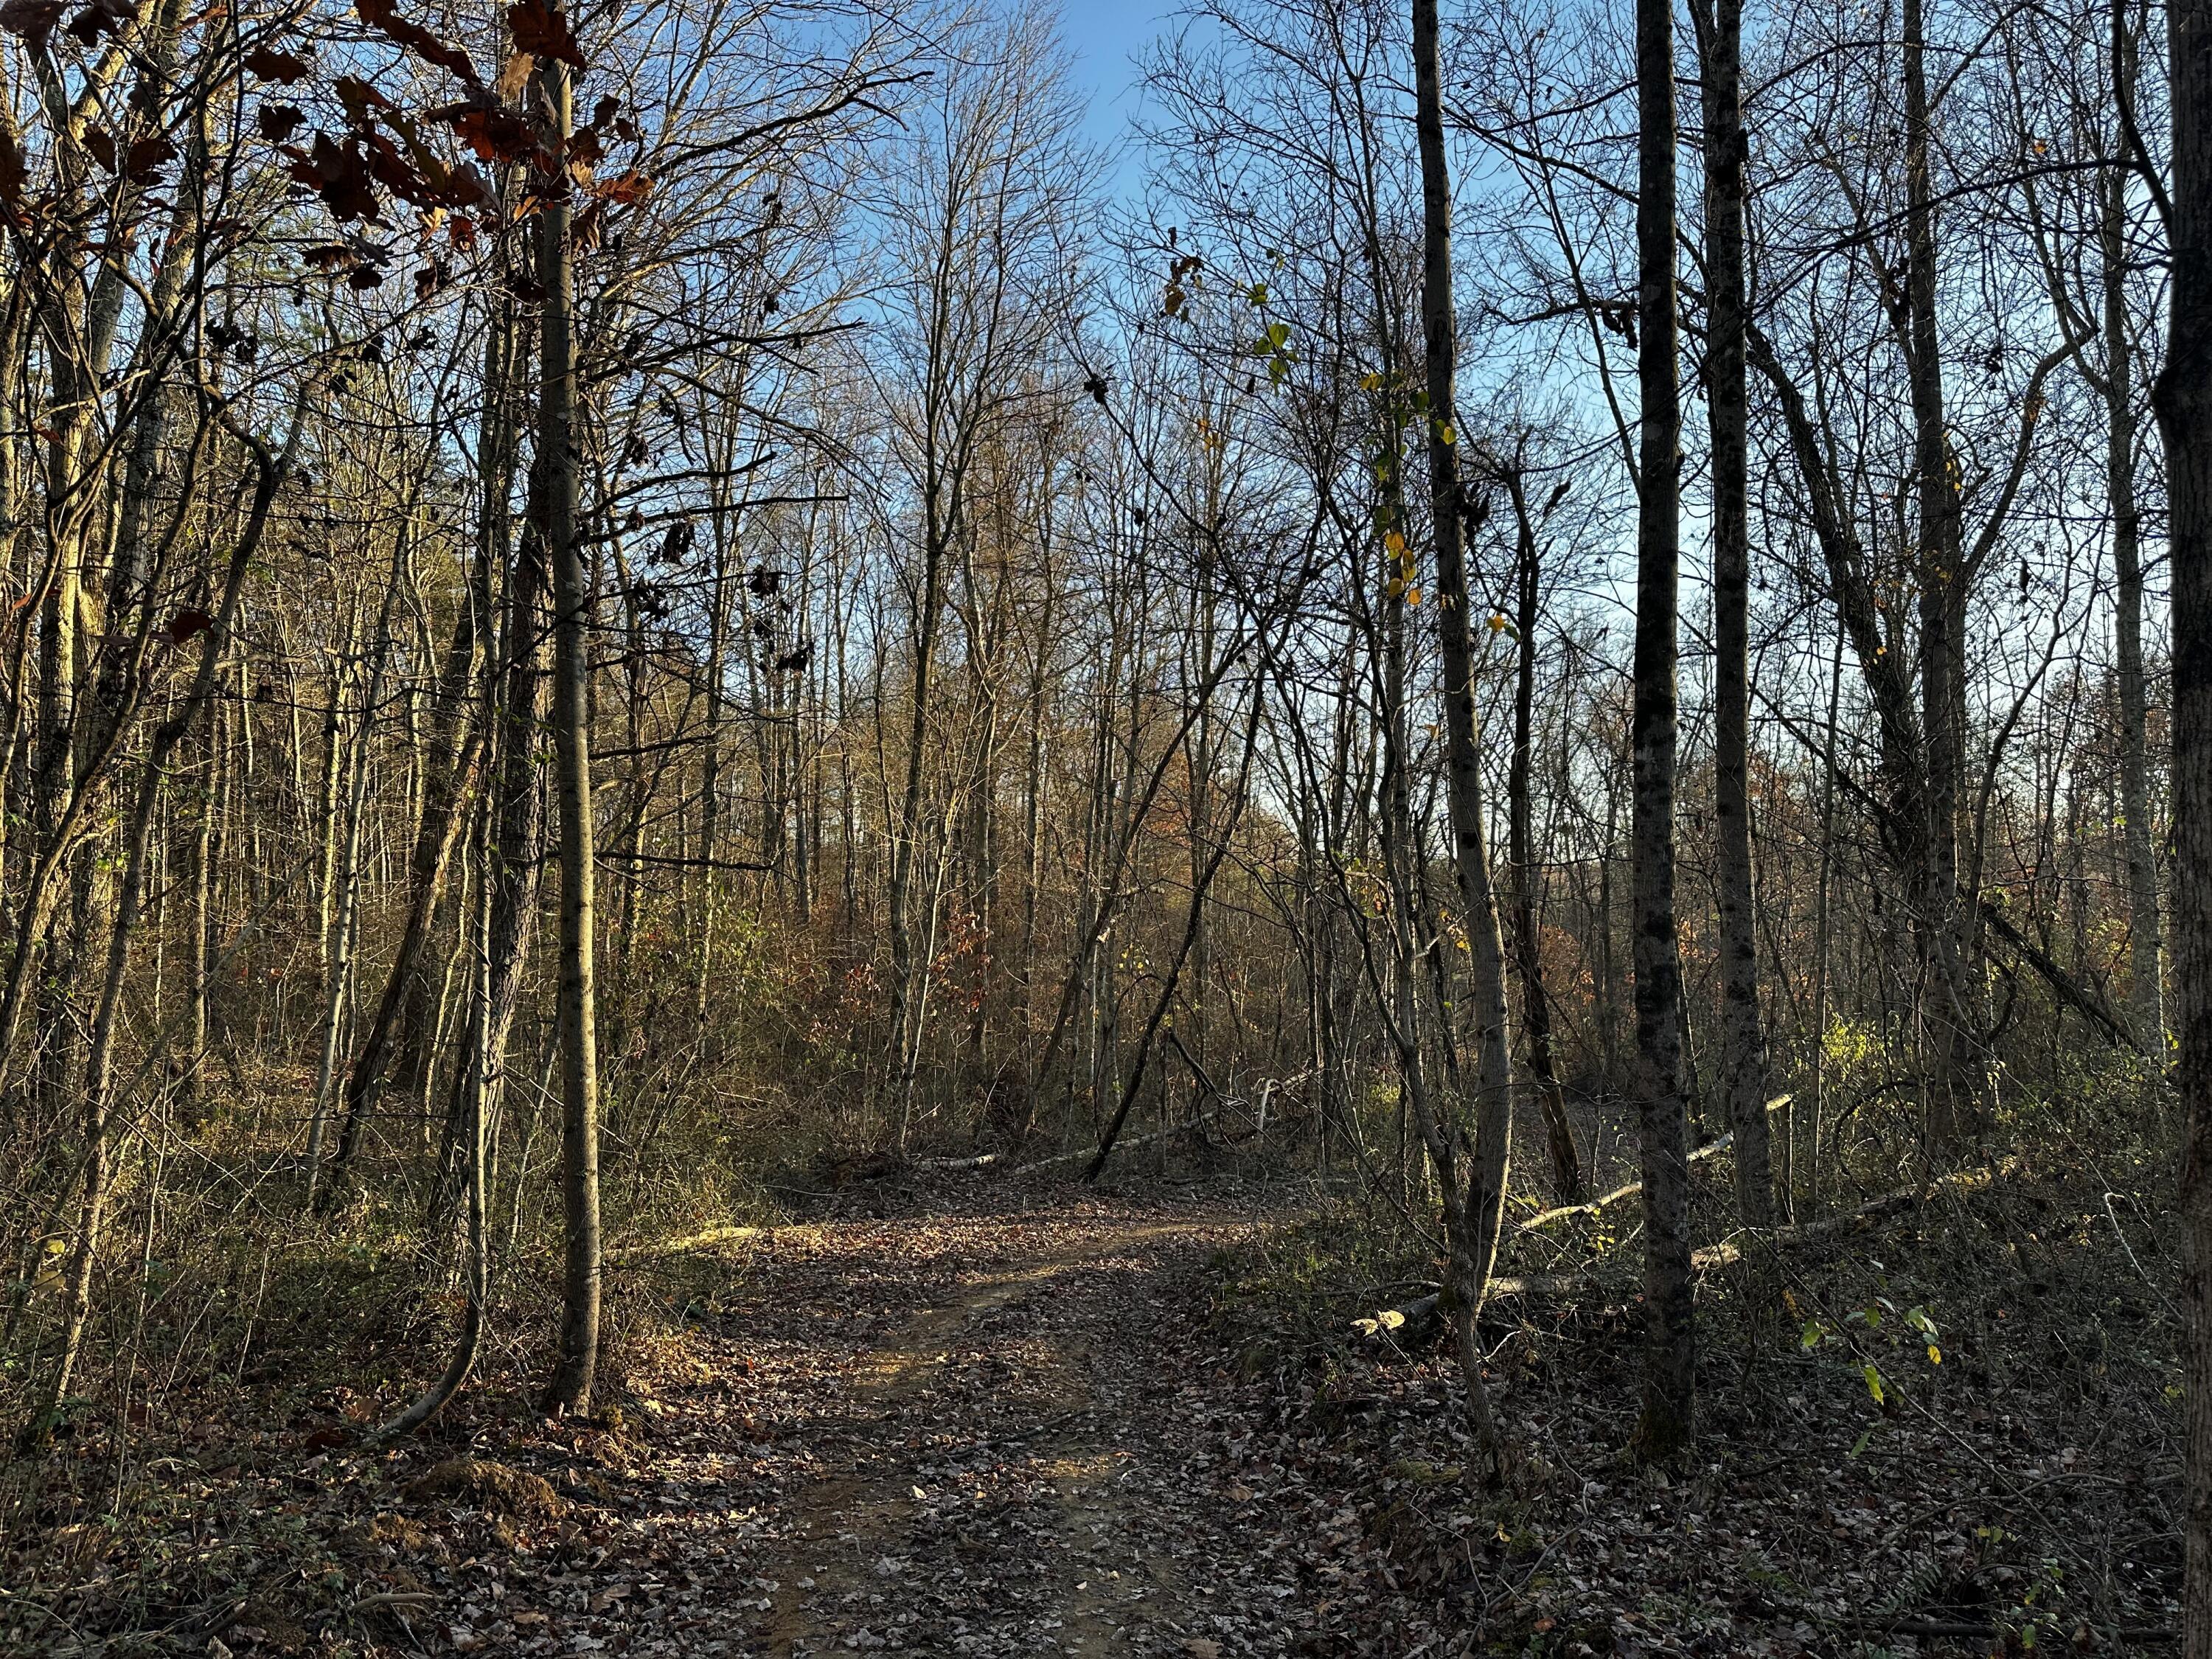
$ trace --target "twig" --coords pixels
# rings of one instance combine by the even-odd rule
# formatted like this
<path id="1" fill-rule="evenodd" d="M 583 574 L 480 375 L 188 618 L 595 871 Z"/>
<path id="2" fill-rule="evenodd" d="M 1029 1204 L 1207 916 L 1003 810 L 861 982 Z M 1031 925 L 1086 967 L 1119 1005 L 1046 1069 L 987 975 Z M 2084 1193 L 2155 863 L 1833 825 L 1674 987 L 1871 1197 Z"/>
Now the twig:
<path id="1" fill-rule="evenodd" d="M 2181 1314 L 2164 1288 L 2146 1272 L 2126 1237 L 2112 1206 L 2117 1193 L 2107 1191 L 2103 1194 L 2104 1204 L 2124 1251 L 2138 1275 L 2156 1297 L 2170 1318 L 2177 1323 L 2182 1322 Z"/>
<path id="2" fill-rule="evenodd" d="M 373 1594 L 356 1601 L 346 1609 L 349 1615 L 359 1616 L 370 1612 L 388 1609 L 397 1612 L 418 1611 L 435 1606 L 439 1598 L 433 1593 L 420 1591 L 385 1591 Z"/>

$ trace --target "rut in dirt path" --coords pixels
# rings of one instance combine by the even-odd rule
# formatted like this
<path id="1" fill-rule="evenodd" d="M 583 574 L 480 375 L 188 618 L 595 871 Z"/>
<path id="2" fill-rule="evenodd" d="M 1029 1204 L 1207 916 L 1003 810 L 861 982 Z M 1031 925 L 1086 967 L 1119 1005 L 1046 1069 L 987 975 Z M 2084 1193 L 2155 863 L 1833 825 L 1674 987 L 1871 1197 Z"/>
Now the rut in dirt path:
<path id="1" fill-rule="evenodd" d="M 692 1387 L 668 1391 L 649 1454 L 620 1474 L 650 1492 L 624 1529 L 640 1547 L 612 1549 L 568 1581 L 569 1596 L 602 1616 L 565 1626 L 591 1650 L 759 1655 L 778 1659 L 875 1651 L 957 1655 L 1222 1656 L 1285 1654 L 1294 1644 L 1295 1572 L 1237 1507 L 1249 1500 L 1222 1466 L 1216 1385 L 1195 1360 L 1213 1252 L 1253 1234 L 1249 1218 L 1212 1212 L 1141 1211 L 1094 1200 L 1019 1215 L 834 1224 L 764 1234 L 704 1331 L 703 1370 Z M 618 1598 L 648 1540 L 686 1568 L 656 1574 L 653 1595 Z"/>

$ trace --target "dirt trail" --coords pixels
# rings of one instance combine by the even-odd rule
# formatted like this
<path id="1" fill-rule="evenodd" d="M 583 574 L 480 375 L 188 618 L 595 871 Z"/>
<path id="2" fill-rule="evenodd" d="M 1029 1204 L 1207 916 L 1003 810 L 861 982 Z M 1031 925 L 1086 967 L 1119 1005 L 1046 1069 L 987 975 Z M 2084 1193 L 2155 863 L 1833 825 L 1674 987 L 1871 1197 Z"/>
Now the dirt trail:
<path id="1" fill-rule="evenodd" d="M 1011 1267 L 968 1274 L 950 1302 L 922 1310 L 873 1355 L 854 1382 L 852 1465 L 799 1494 L 765 1645 L 774 1656 L 891 1644 L 985 1653 L 1015 1638 L 1032 1650 L 1103 1654 L 1207 1651 L 1174 1561 L 1145 1535 L 1127 1491 L 1148 1474 L 1139 1451 L 1160 1429 L 1133 1416 L 1127 1389 L 1097 1386 L 1101 1365 L 1129 1362 L 1128 1296 L 1165 1295 L 1164 1273 L 1237 1225 L 1225 1218 L 1110 1223 Z M 1018 1413 L 969 1383 L 1018 1397 Z"/>
<path id="2" fill-rule="evenodd" d="M 1289 1652 L 1295 1599 L 1289 1566 L 1277 1567 L 1235 1513 L 1251 1496 L 1228 1476 L 1208 1384 L 1192 1364 L 1209 1259 L 1220 1246 L 1251 1235 L 1250 1219 L 1215 1211 L 1145 1212 L 1096 1201 L 1015 1215 L 840 1224 L 763 1236 L 704 1323 L 697 1380 L 662 1392 L 630 1462 L 610 1469 L 605 1495 L 626 1517 L 616 1536 L 556 1586 L 571 1614 L 514 1631 L 559 1651 L 757 1655 L 776 1659 L 874 1651 L 957 1655 L 1224 1656 Z"/>

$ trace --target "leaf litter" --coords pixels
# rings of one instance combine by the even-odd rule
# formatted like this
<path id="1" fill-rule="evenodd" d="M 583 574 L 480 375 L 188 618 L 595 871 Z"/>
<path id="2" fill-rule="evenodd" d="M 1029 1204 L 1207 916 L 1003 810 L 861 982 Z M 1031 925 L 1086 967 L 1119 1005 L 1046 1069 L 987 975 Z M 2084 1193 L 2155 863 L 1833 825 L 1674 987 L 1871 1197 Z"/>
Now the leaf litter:
<path id="1" fill-rule="evenodd" d="M 549 1422 L 490 1389 L 427 1436 L 393 1448 L 361 1444 L 377 1402 L 330 1395 L 344 1428 L 277 1433 L 212 1420 L 146 1466 L 173 1500 L 120 1555 L 81 1522 L 11 1546 L 0 1647 L 9 1653 L 478 1654 L 1134 1656 L 1800 1655 L 1964 1652 L 2147 1650 L 2173 1618 L 2172 1430 L 2153 1307 L 2123 1291 L 2094 1355 L 2014 1317 L 2002 1284 L 1945 1315 L 1945 1361 L 1911 1373 L 1865 1330 L 1775 1345 L 1753 1366 L 1723 1351 L 1738 1333 L 1709 1317 L 1702 1462 L 1670 1477 L 1626 1464 L 1640 1323 L 1631 1296 L 1491 1311 L 1492 1382 L 1528 1462 L 1517 1490 L 1476 1486 L 1452 1368 L 1432 1351 L 1318 1339 L 1276 1306 L 1241 1305 L 1224 1291 L 1303 1219 L 1211 1197 L 975 1190 L 922 1194 L 915 1214 L 747 1231 L 697 1247 L 673 1270 L 681 1337 L 632 1345 L 615 1405 L 591 1421 Z M 1830 1310 L 1901 1285 L 1874 1263 L 1840 1264 L 1803 1295 Z M 2149 1358 L 2131 1369 L 2111 1334 L 2133 1328 Z M 1879 1359 L 1887 1389 L 1872 1400 L 1861 1368 Z M 2041 1272 L 2063 1273 L 2045 1227 Z M 2099 1257 L 2074 1270 L 2108 1291 Z"/>

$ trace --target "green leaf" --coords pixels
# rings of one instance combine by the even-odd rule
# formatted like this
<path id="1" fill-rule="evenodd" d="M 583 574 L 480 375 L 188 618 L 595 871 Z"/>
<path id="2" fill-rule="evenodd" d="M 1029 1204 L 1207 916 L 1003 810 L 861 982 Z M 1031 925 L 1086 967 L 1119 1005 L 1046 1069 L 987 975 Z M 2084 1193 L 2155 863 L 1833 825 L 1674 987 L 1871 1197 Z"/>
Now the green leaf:
<path id="1" fill-rule="evenodd" d="M 1878 1406 L 1885 1402 L 1885 1391 L 1883 1381 L 1878 1370 L 1873 1363 L 1869 1362 L 1863 1365 L 1863 1373 L 1872 1398 Z"/>
<path id="2" fill-rule="evenodd" d="M 1268 303 L 1269 293 L 1266 283 L 1260 283 L 1253 285 L 1250 293 L 1251 302 L 1256 306 L 1265 306 Z"/>

